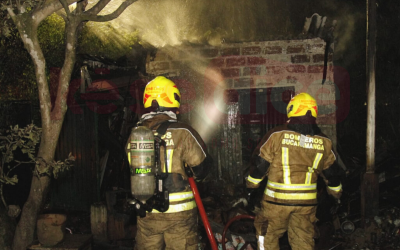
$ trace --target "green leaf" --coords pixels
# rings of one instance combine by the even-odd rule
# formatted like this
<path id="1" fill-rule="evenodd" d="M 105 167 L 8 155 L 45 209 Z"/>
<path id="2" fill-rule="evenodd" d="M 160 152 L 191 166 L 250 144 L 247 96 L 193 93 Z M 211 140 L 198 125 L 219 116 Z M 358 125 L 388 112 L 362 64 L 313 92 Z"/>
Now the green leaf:
<path id="1" fill-rule="evenodd" d="M 17 175 L 14 175 L 14 176 L 10 178 L 11 177 L 3 176 L 4 177 L 0 178 L 0 181 L 6 184 L 14 185 L 19 182 L 18 181 Z"/>

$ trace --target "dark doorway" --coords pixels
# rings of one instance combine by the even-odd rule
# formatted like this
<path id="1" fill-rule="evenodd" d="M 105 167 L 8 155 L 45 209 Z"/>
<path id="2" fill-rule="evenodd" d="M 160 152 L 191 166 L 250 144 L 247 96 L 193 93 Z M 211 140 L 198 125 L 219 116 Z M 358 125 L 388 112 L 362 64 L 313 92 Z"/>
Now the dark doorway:
<path id="1" fill-rule="evenodd" d="M 279 125 L 284 124 L 287 120 L 286 111 L 286 107 L 292 96 L 294 96 L 294 87 L 276 87 L 274 88 L 256 88 L 235 90 L 238 96 L 240 121 L 241 126 L 242 159 L 243 164 L 246 165 L 250 162 L 251 155 L 263 136 L 271 129 Z"/>

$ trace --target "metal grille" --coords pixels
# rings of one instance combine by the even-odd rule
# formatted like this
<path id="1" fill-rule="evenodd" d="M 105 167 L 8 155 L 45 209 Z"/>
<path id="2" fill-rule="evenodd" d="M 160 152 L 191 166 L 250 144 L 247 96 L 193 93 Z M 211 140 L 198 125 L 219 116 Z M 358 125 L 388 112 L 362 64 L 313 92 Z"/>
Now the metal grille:
<path id="1" fill-rule="evenodd" d="M 209 150 L 214 159 L 214 165 L 218 168 L 217 178 L 226 180 L 236 185 L 243 184 L 245 168 L 249 167 L 251 155 L 259 142 L 268 131 L 278 125 L 284 124 L 287 120 L 286 111 L 286 106 L 294 92 L 294 87 L 278 87 L 280 88 L 227 90 L 225 94 L 227 102 L 225 113 L 227 114 L 224 122 L 219 126 L 218 145 L 209 145 Z"/>

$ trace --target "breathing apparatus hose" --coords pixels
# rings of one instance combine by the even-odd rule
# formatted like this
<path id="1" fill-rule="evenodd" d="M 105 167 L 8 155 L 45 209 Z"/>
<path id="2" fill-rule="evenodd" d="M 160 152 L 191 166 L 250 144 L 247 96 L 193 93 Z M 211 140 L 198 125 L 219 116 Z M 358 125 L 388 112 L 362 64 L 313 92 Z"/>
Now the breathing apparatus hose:
<path id="1" fill-rule="evenodd" d="M 225 225 L 222 236 L 222 249 L 225 250 L 226 250 L 226 247 L 224 241 L 226 234 L 227 231 L 229 227 L 234 221 L 245 218 L 246 219 L 250 219 L 254 220 L 255 218 L 255 216 L 247 215 L 239 215 L 230 219 L 226 225 Z"/>
<path id="2" fill-rule="evenodd" d="M 198 191 L 197 186 L 193 177 L 193 173 L 191 171 L 187 166 L 186 169 L 186 173 L 188 176 L 188 180 L 194 196 L 200 215 L 206 231 L 207 236 L 210 242 L 211 248 L 213 250 L 218 250 L 218 247 L 210 225 L 203 205 L 200 195 Z"/>

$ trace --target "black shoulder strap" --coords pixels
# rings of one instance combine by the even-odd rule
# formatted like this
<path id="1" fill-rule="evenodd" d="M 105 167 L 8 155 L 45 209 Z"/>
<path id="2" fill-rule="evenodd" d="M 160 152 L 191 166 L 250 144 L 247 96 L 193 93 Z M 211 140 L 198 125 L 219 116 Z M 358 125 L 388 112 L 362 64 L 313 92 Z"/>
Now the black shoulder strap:
<path id="1" fill-rule="evenodd" d="M 158 135 L 163 136 L 166 132 L 168 128 L 172 122 L 171 122 L 167 120 L 160 124 L 156 131 Z"/>

